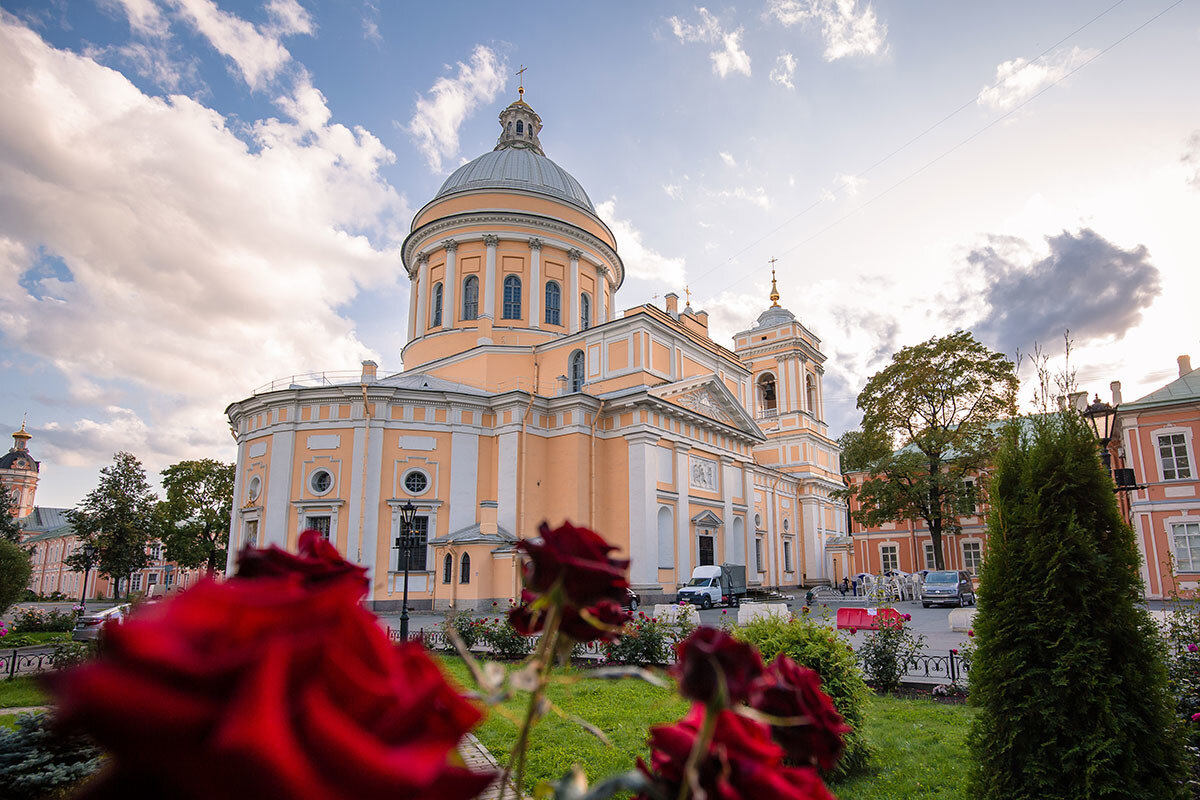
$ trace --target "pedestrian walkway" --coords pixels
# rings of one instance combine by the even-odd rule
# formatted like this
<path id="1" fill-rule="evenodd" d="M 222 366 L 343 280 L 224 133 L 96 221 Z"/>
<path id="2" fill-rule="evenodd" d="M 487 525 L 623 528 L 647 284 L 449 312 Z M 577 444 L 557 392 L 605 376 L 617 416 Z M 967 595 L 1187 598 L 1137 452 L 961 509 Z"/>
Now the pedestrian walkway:
<path id="1" fill-rule="evenodd" d="M 52 707 L 45 705 L 38 706 L 13 707 L 5 708 L 0 708 L 0 714 L 10 715 L 11 714 L 32 713 L 50 711 Z"/>
<path id="2" fill-rule="evenodd" d="M 459 745 L 458 750 L 466 766 L 470 769 L 478 771 L 489 770 L 499 770 L 500 766 L 492 754 L 478 739 L 474 734 L 469 733 L 464 736 Z M 478 800 L 497 800 L 500 794 L 501 783 L 498 777 L 485 791 L 478 796 Z M 510 780 L 508 791 L 504 794 L 506 798 L 514 798 L 518 797 Z"/>

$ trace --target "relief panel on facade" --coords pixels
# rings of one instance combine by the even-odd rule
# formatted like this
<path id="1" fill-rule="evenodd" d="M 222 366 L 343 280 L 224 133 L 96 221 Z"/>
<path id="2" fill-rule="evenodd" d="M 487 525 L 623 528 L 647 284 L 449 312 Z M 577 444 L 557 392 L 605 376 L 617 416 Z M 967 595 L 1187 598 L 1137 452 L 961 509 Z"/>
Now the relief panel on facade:
<path id="1" fill-rule="evenodd" d="M 716 476 L 716 463 L 710 460 L 696 457 L 691 457 L 690 462 L 690 487 L 714 492 L 718 491 Z"/>

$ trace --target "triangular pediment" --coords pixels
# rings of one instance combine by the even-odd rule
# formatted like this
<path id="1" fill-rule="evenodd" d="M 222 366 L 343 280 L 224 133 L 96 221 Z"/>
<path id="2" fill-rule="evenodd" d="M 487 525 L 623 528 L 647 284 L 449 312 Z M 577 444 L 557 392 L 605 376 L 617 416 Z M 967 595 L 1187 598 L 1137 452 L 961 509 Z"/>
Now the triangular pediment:
<path id="1" fill-rule="evenodd" d="M 691 518 L 691 522 L 697 527 L 706 528 L 715 528 L 720 527 L 723 523 L 720 517 L 710 510 L 705 510 Z"/>
<path id="2" fill-rule="evenodd" d="M 761 430 L 737 399 L 714 373 L 690 378 L 652 388 L 650 394 L 663 400 L 743 431 L 758 438 L 762 438 Z"/>

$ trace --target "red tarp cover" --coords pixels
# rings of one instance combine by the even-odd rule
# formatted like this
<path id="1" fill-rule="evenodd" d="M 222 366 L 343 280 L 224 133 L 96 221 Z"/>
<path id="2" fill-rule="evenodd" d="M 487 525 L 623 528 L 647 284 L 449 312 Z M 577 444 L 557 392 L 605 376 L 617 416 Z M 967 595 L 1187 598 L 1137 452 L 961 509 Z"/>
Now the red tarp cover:
<path id="1" fill-rule="evenodd" d="M 879 620 L 893 618 L 898 620 L 902 618 L 901 613 L 892 608 L 871 609 L 843 607 L 837 610 L 837 628 L 842 629 L 879 630 Z M 877 612 L 872 615 L 871 610 Z"/>

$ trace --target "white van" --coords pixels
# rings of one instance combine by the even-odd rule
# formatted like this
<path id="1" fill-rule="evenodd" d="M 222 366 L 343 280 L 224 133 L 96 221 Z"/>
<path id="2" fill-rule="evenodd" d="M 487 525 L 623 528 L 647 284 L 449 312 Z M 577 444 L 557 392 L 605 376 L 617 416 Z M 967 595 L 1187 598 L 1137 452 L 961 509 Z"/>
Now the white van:
<path id="1" fill-rule="evenodd" d="M 745 567 L 741 565 L 723 564 L 696 567 L 688 583 L 680 588 L 676 597 L 676 602 L 686 602 L 706 609 L 718 604 L 725 604 L 735 608 L 746 593 Z"/>

